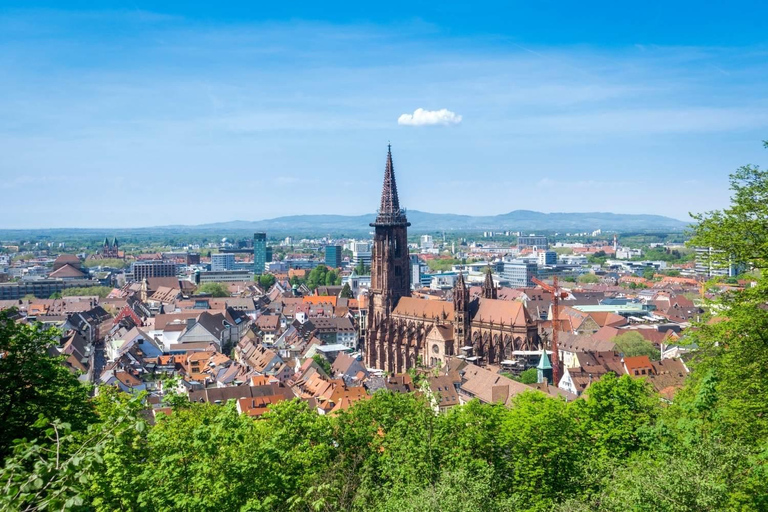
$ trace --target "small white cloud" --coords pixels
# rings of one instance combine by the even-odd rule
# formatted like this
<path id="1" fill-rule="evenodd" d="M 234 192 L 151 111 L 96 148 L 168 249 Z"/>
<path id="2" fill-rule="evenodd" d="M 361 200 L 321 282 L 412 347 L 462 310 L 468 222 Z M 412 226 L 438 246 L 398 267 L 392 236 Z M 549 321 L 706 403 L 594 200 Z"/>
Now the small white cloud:
<path id="1" fill-rule="evenodd" d="M 408 126 L 448 125 L 454 125 L 459 124 L 462 120 L 462 116 L 446 109 L 430 111 L 419 108 L 412 114 L 402 114 L 398 119 L 398 124 Z"/>

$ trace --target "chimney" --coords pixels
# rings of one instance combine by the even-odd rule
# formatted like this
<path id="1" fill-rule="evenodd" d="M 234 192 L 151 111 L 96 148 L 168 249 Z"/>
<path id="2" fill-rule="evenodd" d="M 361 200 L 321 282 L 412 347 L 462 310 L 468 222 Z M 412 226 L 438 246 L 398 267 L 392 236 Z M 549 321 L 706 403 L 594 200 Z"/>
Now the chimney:
<path id="1" fill-rule="evenodd" d="M 186 320 L 187 328 L 187 329 L 191 329 L 197 322 L 198 321 L 194 318 L 190 318 Z"/>

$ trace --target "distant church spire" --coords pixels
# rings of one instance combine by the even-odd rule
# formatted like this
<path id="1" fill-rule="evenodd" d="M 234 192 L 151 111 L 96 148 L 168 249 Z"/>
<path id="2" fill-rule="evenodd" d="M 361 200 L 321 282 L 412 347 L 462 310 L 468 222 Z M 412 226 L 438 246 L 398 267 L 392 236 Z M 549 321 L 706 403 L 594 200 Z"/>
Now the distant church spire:
<path id="1" fill-rule="evenodd" d="M 482 297 L 489 299 L 497 299 L 497 291 L 493 281 L 492 272 L 490 265 L 489 264 L 486 274 L 485 279 L 482 290 Z"/>
<path id="2" fill-rule="evenodd" d="M 384 177 L 380 206 L 377 218 L 374 224 L 398 224 L 406 222 L 405 212 L 400 208 L 391 150 L 391 144 L 389 144 Z"/>

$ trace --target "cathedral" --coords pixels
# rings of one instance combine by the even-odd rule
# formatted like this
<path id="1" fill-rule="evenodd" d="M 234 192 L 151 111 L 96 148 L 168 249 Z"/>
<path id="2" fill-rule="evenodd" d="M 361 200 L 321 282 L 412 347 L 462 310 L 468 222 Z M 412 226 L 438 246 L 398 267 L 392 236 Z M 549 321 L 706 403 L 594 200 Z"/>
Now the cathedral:
<path id="1" fill-rule="evenodd" d="M 418 366 L 432 366 L 445 363 L 447 357 L 461 355 L 475 357 L 478 364 L 497 364 L 506 359 L 511 359 L 513 350 L 531 350 L 540 348 L 536 321 L 530 317 L 523 303 L 498 299 L 491 272 L 487 273 L 480 297 L 471 298 L 463 276 L 459 275 L 453 291 L 453 301 L 421 299 L 410 296 L 410 262 L 407 239 L 408 222 L 405 210 L 400 207 L 390 146 L 387 156 L 380 207 L 375 221 L 370 224 L 374 231 L 371 267 L 371 286 L 369 292 L 366 339 L 364 345 L 365 362 L 368 367 L 381 369 L 393 373 L 399 373 Z"/>

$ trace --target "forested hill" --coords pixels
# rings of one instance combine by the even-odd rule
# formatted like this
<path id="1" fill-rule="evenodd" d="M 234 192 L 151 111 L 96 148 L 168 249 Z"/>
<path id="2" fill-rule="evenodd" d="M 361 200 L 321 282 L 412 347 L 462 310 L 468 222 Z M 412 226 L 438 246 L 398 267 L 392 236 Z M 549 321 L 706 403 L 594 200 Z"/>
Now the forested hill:
<path id="1" fill-rule="evenodd" d="M 598 229 L 614 231 L 682 231 L 688 224 L 669 217 L 654 215 L 604 213 L 544 213 L 526 210 L 517 210 L 505 214 L 490 216 L 478 216 L 430 213 L 416 210 L 408 210 L 407 215 L 413 231 L 495 230 L 533 231 L 538 230 L 581 231 L 593 231 Z M 264 231 L 307 230 L 312 229 L 338 231 L 367 230 L 369 223 L 373 222 L 375 214 L 354 216 L 336 215 L 301 215 L 280 217 L 256 221 L 237 221 L 190 226 L 177 226 L 186 229 L 206 229 Z"/>

